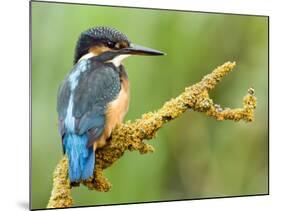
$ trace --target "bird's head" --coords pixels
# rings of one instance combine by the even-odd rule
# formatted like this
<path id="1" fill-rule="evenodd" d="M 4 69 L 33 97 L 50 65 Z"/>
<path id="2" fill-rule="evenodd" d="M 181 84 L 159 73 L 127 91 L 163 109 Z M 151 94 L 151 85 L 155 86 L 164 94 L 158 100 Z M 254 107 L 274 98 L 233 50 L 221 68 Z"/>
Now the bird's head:
<path id="1" fill-rule="evenodd" d="M 159 51 L 131 43 L 127 36 L 120 32 L 115 29 L 107 27 L 96 27 L 88 30 L 82 33 L 78 39 L 75 51 L 74 64 L 83 58 L 87 58 L 95 56 L 103 56 L 105 61 L 110 61 L 117 66 L 119 66 L 122 60 L 127 57 L 131 55 L 164 55 L 164 53 Z"/>

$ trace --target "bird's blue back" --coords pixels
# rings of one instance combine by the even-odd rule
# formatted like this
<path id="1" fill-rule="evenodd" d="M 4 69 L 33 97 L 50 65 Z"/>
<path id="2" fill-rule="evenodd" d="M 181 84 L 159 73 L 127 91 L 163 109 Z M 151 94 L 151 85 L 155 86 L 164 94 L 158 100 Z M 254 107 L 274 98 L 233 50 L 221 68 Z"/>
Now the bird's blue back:
<path id="1" fill-rule="evenodd" d="M 82 60 L 76 64 L 64 80 L 59 88 L 57 104 L 57 109 L 59 116 L 59 129 L 62 139 L 64 153 L 66 153 L 69 161 L 69 177 L 72 182 L 88 178 L 93 175 L 95 153 L 92 146 L 93 142 L 99 138 L 103 131 L 105 126 L 106 113 L 107 105 L 117 97 L 121 87 L 119 75 L 119 69 L 114 66 L 110 63 L 104 63 L 97 61 L 93 58 Z"/>

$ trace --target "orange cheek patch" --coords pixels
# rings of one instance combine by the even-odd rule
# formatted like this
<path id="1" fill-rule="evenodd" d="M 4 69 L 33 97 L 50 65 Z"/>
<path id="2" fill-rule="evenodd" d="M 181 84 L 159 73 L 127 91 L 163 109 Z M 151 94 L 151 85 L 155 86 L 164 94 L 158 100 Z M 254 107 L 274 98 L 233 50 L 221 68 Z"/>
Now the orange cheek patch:
<path id="1" fill-rule="evenodd" d="M 116 48 L 120 49 L 123 48 L 127 48 L 128 46 L 128 44 L 126 42 L 122 41 L 120 43 L 119 41 L 116 45 Z"/>
<path id="2" fill-rule="evenodd" d="M 90 52 L 96 56 L 101 54 L 101 53 L 111 50 L 111 49 L 105 46 L 93 46 L 95 47 L 91 47 L 89 50 L 89 52 Z"/>

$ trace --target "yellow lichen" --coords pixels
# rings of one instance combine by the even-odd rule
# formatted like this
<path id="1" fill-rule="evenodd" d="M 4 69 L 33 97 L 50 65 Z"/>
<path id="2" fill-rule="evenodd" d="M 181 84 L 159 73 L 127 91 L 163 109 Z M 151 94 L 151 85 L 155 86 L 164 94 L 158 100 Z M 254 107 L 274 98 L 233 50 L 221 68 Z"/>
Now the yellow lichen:
<path id="1" fill-rule="evenodd" d="M 137 150 L 142 154 L 148 153 L 154 151 L 153 147 L 142 141 L 154 138 L 158 130 L 166 123 L 182 115 L 188 108 L 198 112 L 201 112 L 218 120 L 230 120 L 237 121 L 242 120 L 249 122 L 253 120 L 254 114 L 254 110 L 256 107 L 256 98 L 254 95 L 254 89 L 250 88 L 243 101 L 243 108 L 229 109 L 231 108 L 223 108 L 213 102 L 208 93 L 211 90 L 234 68 L 236 62 L 226 62 L 226 63 L 218 67 L 211 73 L 203 77 L 202 81 L 184 89 L 186 90 L 178 96 L 165 103 L 162 108 L 155 112 L 150 112 L 142 115 L 141 119 L 138 119 L 133 122 L 129 122 L 119 125 L 113 130 L 110 141 L 103 148 L 96 150 L 96 161 L 94 175 L 93 177 L 86 181 L 81 182 L 90 189 L 93 189 L 105 192 L 110 190 L 111 186 L 110 182 L 104 177 L 103 170 L 109 167 L 121 157 L 126 150 Z M 54 174 L 53 189 L 48 207 L 69 207 L 73 202 L 70 196 L 70 186 L 69 181 L 67 178 L 67 163 L 65 158 L 58 164 Z"/>
<path id="2" fill-rule="evenodd" d="M 70 192 L 71 187 L 70 182 L 68 178 L 68 161 L 66 157 L 64 156 L 63 158 L 58 164 L 53 174 L 53 189 L 48 203 L 47 208 L 58 208 L 69 207 L 73 204 L 73 200 L 71 196 L 71 190 Z"/>

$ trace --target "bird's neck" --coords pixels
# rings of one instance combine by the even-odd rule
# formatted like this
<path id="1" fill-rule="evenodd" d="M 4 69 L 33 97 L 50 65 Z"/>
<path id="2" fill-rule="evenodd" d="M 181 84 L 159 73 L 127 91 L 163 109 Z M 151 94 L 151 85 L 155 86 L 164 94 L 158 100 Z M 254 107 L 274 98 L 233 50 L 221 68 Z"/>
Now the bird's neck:
<path id="1" fill-rule="evenodd" d="M 96 55 L 92 52 L 90 52 L 81 57 L 78 61 L 79 62 L 82 60 L 88 59 L 94 57 L 98 55 Z"/>
<path id="2" fill-rule="evenodd" d="M 122 63 L 122 61 L 126 58 L 130 56 L 130 55 L 125 54 L 119 55 L 115 52 L 111 51 L 109 51 L 98 55 L 92 52 L 90 52 L 81 57 L 78 62 L 82 61 L 80 60 L 90 59 L 90 58 L 94 60 L 95 61 L 97 61 L 105 63 L 112 63 L 115 67 L 119 67 Z"/>
<path id="3" fill-rule="evenodd" d="M 131 55 L 125 55 L 127 54 L 123 55 L 119 55 L 110 60 L 106 61 L 109 63 L 113 63 L 113 65 L 116 65 L 114 66 L 119 67 L 122 63 L 122 61 L 126 58 L 130 56 Z"/>
<path id="4" fill-rule="evenodd" d="M 119 73 L 120 79 L 124 79 L 127 80 L 128 78 L 127 72 L 126 71 L 124 65 L 121 64 L 119 67 Z"/>

